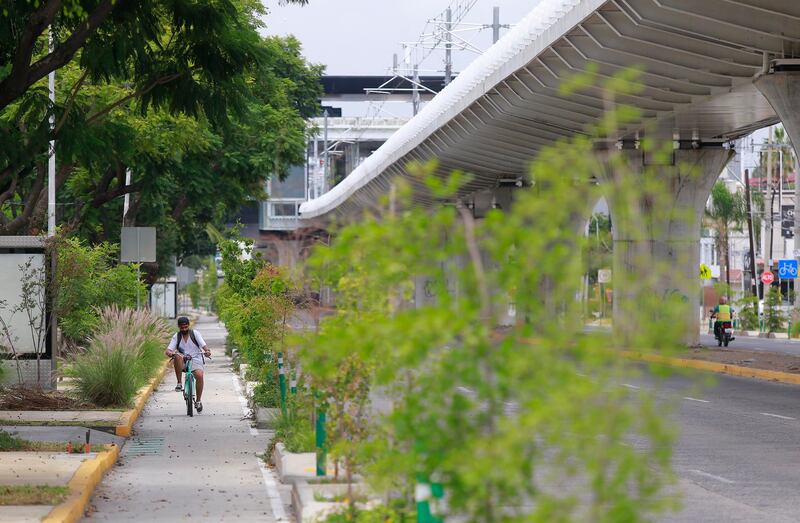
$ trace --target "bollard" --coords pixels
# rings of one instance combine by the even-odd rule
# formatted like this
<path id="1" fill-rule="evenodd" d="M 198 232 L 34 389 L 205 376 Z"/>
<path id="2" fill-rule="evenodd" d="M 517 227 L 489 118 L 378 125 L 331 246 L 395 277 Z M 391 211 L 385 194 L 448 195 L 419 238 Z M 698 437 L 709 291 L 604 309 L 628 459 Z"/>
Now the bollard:
<path id="1" fill-rule="evenodd" d="M 280 392 L 280 406 L 283 417 L 287 417 L 286 396 L 286 386 L 283 353 L 279 351 L 278 356 L 279 382 Z"/>
<path id="2" fill-rule="evenodd" d="M 417 474 L 417 484 L 415 488 L 415 497 L 417 516 L 417 523 L 442 523 L 442 519 L 437 517 L 435 507 L 438 501 L 442 499 L 444 494 L 443 488 L 442 484 L 430 483 L 422 474 Z M 431 506 L 433 501 L 434 507 Z"/>
<path id="3" fill-rule="evenodd" d="M 325 476 L 327 472 L 327 459 L 325 446 L 326 444 L 326 431 L 325 427 L 326 419 L 326 412 L 320 403 L 317 411 L 315 433 L 316 431 L 316 477 Z"/>

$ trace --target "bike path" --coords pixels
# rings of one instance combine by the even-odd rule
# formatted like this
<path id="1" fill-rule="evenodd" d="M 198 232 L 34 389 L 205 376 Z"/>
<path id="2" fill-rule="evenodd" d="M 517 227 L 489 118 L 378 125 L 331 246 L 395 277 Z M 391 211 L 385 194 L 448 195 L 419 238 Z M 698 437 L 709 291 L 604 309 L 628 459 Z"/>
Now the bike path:
<path id="1" fill-rule="evenodd" d="M 288 521 L 290 498 L 289 487 L 280 485 L 270 470 L 266 469 L 257 454 L 263 454 L 271 436 L 270 432 L 255 430 L 244 416 L 238 378 L 233 374 L 231 359 L 224 355 L 225 329 L 212 317 L 201 317 L 194 327 L 202 334 L 213 354 L 213 360 L 206 362 L 202 413 L 188 418 L 182 393 L 173 391 L 177 380 L 171 370 L 151 398 L 134 428 L 134 434 L 122 450 L 119 462 L 105 477 L 93 496 L 85 521 L 137 521 L 160 522 L 185 521 L 250 521 L 269 522 Z"/>

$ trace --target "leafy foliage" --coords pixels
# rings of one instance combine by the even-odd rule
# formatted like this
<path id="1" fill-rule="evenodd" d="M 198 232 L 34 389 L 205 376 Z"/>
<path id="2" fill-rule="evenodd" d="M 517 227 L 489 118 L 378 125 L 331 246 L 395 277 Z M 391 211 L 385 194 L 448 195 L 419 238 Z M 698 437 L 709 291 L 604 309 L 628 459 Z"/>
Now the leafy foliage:
<path id="1" fill-rule="evenodd" d="M 147 296 L 147 288 L 139 279 L 134 265 L 117 264 L 119 245 L 105 242 L 92 246 L 77 238 L 58 237 L 51 248 L 58 254 L 57 273 L 53 283 L 55 291 L 55 309 L 64 340 L 70 346 L 82 345 L 98 324 L 100 312 L 104 307 L 115 306 L 121 308 L 136 306 L 137 291 L 142 300 Z"/>
<path id="2" fill-rule="evenodd" d="M 574 253 L 586 251 L 588 239 L 574 232 L 577 218 L 587 219 L 595 201 L 604 196 L 614 210 L 616 222 L 634 243 L 658 235 L 663 224 L 687 219 L 671 202 L 655 168 L 633 174 L 625 152 L 607 151 L 598 156 L 593 138 L 612 135 L 639 116 L 635 109 L 621 106 L 587 134 L 542 150 L 530 169 L 530 190 L 519 190 L 512 209 L 491 211 L 479 222 L 458 194 L 470 176 L 457 172 L 445 181 L 433 176 L 437 164 L 406 166 L 415 183 L 398 178 L 380 208 L 337 230 L 331 246 L 318 246 L 307 264 L 313 281 L 323 281 L 337 295 L 338 313 L 323 320 L 318 334 L 309 335 L 302 347 L 301 360 L 312 387 L 323 392 L 329 405 L 358 383 L 373 387 L 392 401 L 370 436 L 352 442 L 364 460 L 361 469 L 381 492 L 412 492 L 417 483 L 441 483 L 448 499 L 444 515 L 472 521 L 635 521 L 649 518 L 673 504 L 665 489 L 673 480 L 670 464 L 671 428 L 664 416 L 665 406 L 644 390 L 633 397 L 619 384 L 639 370 L 618 356 L 620 349 L 668 353 L 682 344 L 689 304 L 678 296 L 657 296 L 650 291 L 658 278 L 673 277 L 672 270 L 645 248 L 633 253 L 627 272 L 615 270 L 615 287 L 637 298 L 618 303 L 632 327 L 617 337 L 583 330 L 581 304 L 574 299 L 588 264 Z M 358 360 L 359 380 L 328 387 L 351 359 Z M 624 76 L 603 87 L 610 92 L 636 92 L 635 82 Z M 415 202 L 428 199 L 451 201 L 454 205 L 426 208 Z M 670 153 L 650 141 L 641 145 L 660 158 Z M 605 173 L 605 184 L 595 185 L 587 182 L 595 173 Z M 516 304 L 516 317 L 507 318 L 509 302 Z M 421 186 L 426 198 L 412 198 Z"/>
<path id="3" fill-rule="evenodd" d="M 224 0 L 198 3 L 190 0 L 129 2 L 75 0 L 73 10 L 58 3 L 17 2 L 0 21 L 0 135 L 5 146 L 0 149 L 0 231 L 6 234 L 39 233 L 45 222 L 45 179 L 49 139 L 57 140 L 57 186 L 63 221 L 69 231 L 94 242 L 119 238 L 124 193 L 132 196 L 125 224 L 159 225 L 158 266 L 147 267 L 151 277 L 168 271 L 171 257 L 214 252 L 203 231 L 208 223 L 221 224 L 249 198 L 261 197 L 266 179 L 286 174 L 288 167 L 304 160 L 306 118 L 317 112 L 321 67 L 306 63 L 295 38 L 261 37 L 258 32 L 265 11 L 260 2 Z M 44 69 L 57 68 L 55 105 L 48 100 Z M 48 54 L 45 27 L 52 21 L 57 50 Z M 14 61 L 28 52 L 33 57 L 30 73 Z M 55 117 L 55 129 L 50 130 L 49 117 Z M 125 180 L 128 169 L 132 174 L 130 185 Z"/>

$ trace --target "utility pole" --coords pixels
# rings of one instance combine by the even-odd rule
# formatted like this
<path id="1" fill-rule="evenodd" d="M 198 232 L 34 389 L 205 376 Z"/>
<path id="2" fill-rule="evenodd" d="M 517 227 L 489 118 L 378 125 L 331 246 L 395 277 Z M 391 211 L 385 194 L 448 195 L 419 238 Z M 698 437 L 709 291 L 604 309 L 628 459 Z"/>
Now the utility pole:
<path id="1" fill-rule="evenodd" d="M 500 8 L 496 5 L 493 9 L 493 21 L 492 25 L 493 37 L 493 43 L 497 43 L 499 39 L 500 35 L 500 30 L 501 26 L 500 21 Z"/>
<path id="2" fill-rule="evenodd" d="M 752 209 L 750 188 L 749 179 L 749 170 L 745 168 L 744 173 L 747 218 L 748 226 L 749 249 L 750 257 L 751 289 L 754 296 L 759 299 L 757 277 L 755 267 L 755 256 L 753 236 Z"/>
<path id="3" fill-rule="evenodd" d="M 412 101 L 412 105 L 413 115 L 416 116 L 419 111 L 420 105 L 419 80 L 418 65 L 414 65 L 413 72 Z M 445 78 L 445 85 L 447 82 L 447 78 Z"/>
<path id="4" fill-rule="evenodd" d="M 445 74 L 444 83 L 446 87 L 452 81 L 452 10 L 448 7 L 446 10 L 445 35 Z"/>
<path id="5" fill-rule="evenodd" d="M 323 113 L 324 121 L 323 146 L 323 185 L 322 190 L 323 194 L 327 192 L 328 180 L 328 163 L 329 159 L 328 148 L 328 119 L 329 113 L 326 108 Z"/>
<path id="6" fill-rule="evenodd" d="M 774 206 L 773 173 L 773 164 L 772 160 L 773 144 L 773 127 L 769 126 L 769 132 L 767 158 L 767 199 L 769 202 L 769 208 L 766 213 L 765 220 L 767 236 L 769 244 L 764 254 L 769 256 L 766 264 L 767 270 L 772 271 L 773 249 L 773 216 Z"/>

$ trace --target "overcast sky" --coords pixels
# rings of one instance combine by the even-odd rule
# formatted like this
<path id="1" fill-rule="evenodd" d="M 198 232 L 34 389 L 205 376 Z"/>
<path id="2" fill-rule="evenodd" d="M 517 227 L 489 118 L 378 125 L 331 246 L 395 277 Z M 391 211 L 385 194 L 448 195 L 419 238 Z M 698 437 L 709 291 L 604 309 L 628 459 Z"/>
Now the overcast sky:
<path id="1" fill-rule="evenodd" d="M 302 42 L 305 55 L 310 61 L 326 65 L 328 74 L 385 74 L 392 64 L 392 53 L 402 54 L 400 42 L 416 41 L 425 29 L 427 20 L 435 17 L 446 9 L 451 0 L 310 0 L 307 6 L 279 5 L 278 0 L 263 0 L 270 12 L 265 19 L 267 34 L 293 34 Z M 476 24 L 492 24 L 492 6 L 500 6 L 500 22 L 506 24 L 513 24 L 530 12 L 540 0 L 476 0 L 475 5 L 463 21 Z M 491 45 L 491 28 L 479 32 L 463 33 L 465 38 L 484 50 Z M 461 69 L 477 55 L 459 50 L 454 56 L 455 70 Z M 443 55 L 440 51 L 425 62 L 424 67 L 443 69 Z M 465 4 L 469 0 L 459 0 Z M 501 36 L 508 30 L 503 29 Z"/>

